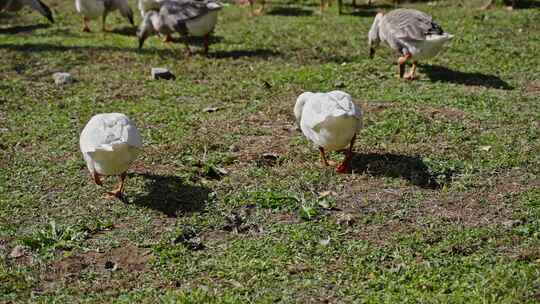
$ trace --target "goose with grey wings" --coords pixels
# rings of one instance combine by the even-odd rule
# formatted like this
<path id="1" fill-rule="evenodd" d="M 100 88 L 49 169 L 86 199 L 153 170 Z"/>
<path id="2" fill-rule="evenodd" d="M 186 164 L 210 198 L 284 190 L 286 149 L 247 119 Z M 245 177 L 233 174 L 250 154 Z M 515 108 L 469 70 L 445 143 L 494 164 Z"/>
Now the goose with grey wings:
<path id="1" fill-rule="evenodd" d="M 399 77 L 403 79 L 405 72 L 405 63 L 410 60 L 412 63 L 412 68 L 405 78 L 411 80 L 415 78 L 416 74 L 417 62 L 420 60 L 432 58 L 440 52 L 445 44 L 451 40 L 454 36 L 443 31 L 442 27 L 433 21 L 432 17 L 420 11 L 412 9 L 396 9 L 386 14 L 382 13 L 377 14 L 368 34 L 368 41 L 370 49 L 370 58 L 374 56 L 375 50 L 379 45 L 381 41 L 400 54 L 398 61 Z"/>
<path id="2" fill-rule="evenodd" d="M 221 3 L 214 0 L 164 0 L 158 2 L 160 6 L 159 11 L 151 10 L 146 12 L 137 32 L 137 36 L 139 41 L 139 48 L 141 48 L 147 38 L 158 33 L 165 36 L 177 32 L 183 36 L 188 54 L 192 54 L 187 40 L 187 36 L 204 37 L 204 53 L 208 54 L 208 45 L 209 35 L 213 30 L 217 22 L 217 15 L 219 10 L 223 7 Z"/>

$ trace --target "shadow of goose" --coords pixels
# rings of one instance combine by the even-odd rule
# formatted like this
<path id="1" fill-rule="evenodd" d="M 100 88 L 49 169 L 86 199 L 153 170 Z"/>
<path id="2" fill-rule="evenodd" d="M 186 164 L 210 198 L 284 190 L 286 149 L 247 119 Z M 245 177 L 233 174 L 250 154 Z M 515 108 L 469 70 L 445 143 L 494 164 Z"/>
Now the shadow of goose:
<path id="1" fill-rule="evenodd" d="M 131 48 L 127 47 L 103 46 L 79 46 L 73 45 L 69 46 L 45 43 L 24 43 L 22 44 L 0 44 L 0 49 L 5 49 L 27 53 L 54 52 L 77 51 L 84 51 L 88 50 L 110 52 L 133 52 L 145 54 L 153 54 L 157 53 L 162 54 L 175 54 L 175 51 L 170 49 L 162 49 L 146 48 L 140 49 L 135 46 Z M 137 44 L 135 39 L 133 45 Z"/>
<path id="2" fill-rule="evenodd" d="M 186 184 L 180 177 L 172 175 L 158 175 L 146 173 L 141 174 L 135 173 L 130 176 L 139 176 L 145 179 L 145 193 L 135 196 L 131 203 L 142 207 L 146 207 L 161 212 L 170 217 L 177 217 L 185 214 L 189 214 L 197 212 L 203 212 L 206 208 L 209 198 L 209 194 L 213 191 L 206 187 L 202 186 Z"/>
<path id="3" fill-rule="evenodd" d="M 364 154 L 354 153 L 352 163 L 352 167 L 355 172 L 363 174 L 368 174 L 372 176 L 381 176 L 395 178 L 402 178 L 408 180 L 411 184 L 428 189 L 437 189 L 441 187 L 429 169 L 420 157 L 386 153 L 383 154 L 373 153 Z M 447 176 L 448 181 L 451 177 Z"/>
<path id="4" fill-rule="evenodd" d="M 520 1 L 516 1 L 516 7 L 514 8 L 521 9 L 531 9 L 540 8 L 540 1 L 534 0 L 522 0 Z M 511 2 L 510 0 L 509 2 Z"/>
<path id="5" fill-rule="evenodd" d="M 220 51 L 214 51 L 210 50 L 208 57 L 220 59 L 231 58 L 235 59 L 245 57 L 256 57 L 260 58 L 265 59 L 272 57 L 278 57 L 282 55 L 280 52 L 273 51 L 268 49 L 256 49 L 254 50 L 242 50 Z"/>
<path id="6" fill-rule="evenodd" d="M 123 27 L 115 28 L 109 31 L 111 33 L 124 36 L 131 36 L 135 37 L 136 35 L 137 28 L 132 26 L 125 26 Z"/>
<path id="7" fill-rule="evenodd" d="M 512 90 L 515 89 L 506 82 L 498 77 L 493 75 L 488 75 L 477 72 L 465 72 L 455 71 L 442 66 L 434 65 L 420 65 L 421 69 L 428 77 L 432 81 L 436 81 L 447 82 L 472 86 L 483 86 L 489 88 L 508 90 Z"/>
<path id="8" fill-rule="evenodd" d="M 285 16 L 309 16 L 313 15 L 313 11 L 311 10 L 301 8 L 297 7 L 274 7 L 266 14 L 270 15 Z"/>
<path id="9" fill-rule="evenodd" d="M 376 4 L 374 3 L 370 5 L 364 4 L 358 4 L 355 6 L 345 2 L 347 1 L 343 0 L 343 10 L 342 15 L 349 15 L 363 17 L 375 17 L 377 13 L 383 11 L 388 11 L 397 8 L 396 6 L 388 4 Z"/>
<path id="10" fill-rule="evenodd" d="M 50 27 L 50 24 L 32 24 L 34 25 L 17 26 L 6 28 L 0 28 L 0 34 L 11 34 L 26 33 L 31 32 L 38 29 L 42 29 Z"/>

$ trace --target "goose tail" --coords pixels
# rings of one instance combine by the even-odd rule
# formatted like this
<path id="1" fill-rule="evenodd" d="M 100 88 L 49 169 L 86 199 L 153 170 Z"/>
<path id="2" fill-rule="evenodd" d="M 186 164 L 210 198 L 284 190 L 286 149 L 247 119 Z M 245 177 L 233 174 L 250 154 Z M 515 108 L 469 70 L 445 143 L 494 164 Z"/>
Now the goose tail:
<path id="1" fill-rule="evenodd" d="M 442 33 L 444 34 L 439 34 L 429 35 L 426 39 L 434 42 L 437 41 L 449 41 L 453 39 L 454 37 L 454 35 L 447 33 Z"/>
<path id="2" fill-rule="evenodd" d="M 117 151 L 126 146 L 128 146 L 128 142 L 118 141 L 116 142 L 115 142 L 107 144 L 102 144 L 94 149 L 96 150 L 94 151 L 103 151 L 110 152 Z"/>

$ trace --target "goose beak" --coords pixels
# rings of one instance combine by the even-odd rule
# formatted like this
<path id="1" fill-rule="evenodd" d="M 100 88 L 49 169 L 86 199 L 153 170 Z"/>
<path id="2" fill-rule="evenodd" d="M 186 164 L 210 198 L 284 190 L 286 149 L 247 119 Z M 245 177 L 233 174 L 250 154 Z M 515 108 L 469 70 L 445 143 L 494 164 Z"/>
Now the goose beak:
<path id="1" fill-rule="evenodd" d="M 372 59 L 373 59 L 373 58 L 375 54 L 375 49 L 371 47 L 370 46 L 369 58 Z"/>

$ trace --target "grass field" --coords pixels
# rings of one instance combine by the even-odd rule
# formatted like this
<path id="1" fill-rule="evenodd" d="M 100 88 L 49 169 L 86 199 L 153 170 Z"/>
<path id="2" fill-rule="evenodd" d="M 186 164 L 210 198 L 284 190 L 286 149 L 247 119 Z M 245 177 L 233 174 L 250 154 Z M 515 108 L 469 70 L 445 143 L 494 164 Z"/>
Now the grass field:
<path id="1" fill-rule="evenodd" d="M 540 13 L 538 2 L 510 12 L 501 7 L 479 11 L 480 3 L 464 6 L 455 1 L 404 4 L 430 13 L 455 39 L 440 56 L 419 66 L 419 79 L 410 83 L 396 78 L 395 54 L 386 48 L 380 49 L 373 60 L 368 59 L 367 33 L 375 12 L 394 8 L 379 1 L 373 8 L 345 6 L 346 15 L 338 16 L 336 5 L 322 15 L 317 14 L 318 2 L 288 3 L 274 1 L 267 15 L 249 19 L 246 8 L 229 5 L 221 12 L 208 57 L 200 56 L 201 44 L 193 41 L 198 55 L 186 57 L 183 43 L 164 44 L 155 36 L 139 51 L 133 28 L 115 12 L 107 18 L 114 33 L 101 33 L 99 21 L 91 23 L 93 34 L 81 33 L 82 23 L 71 1 L 48 0 L 57 22 L 51 26 L 37 12 L 0 13 L 0 302 L 73 302 L 289 303 L 531 303 L 540 301 Z M 353 174 L 342 175 L 320 165 L 317 152 L 295 128 L 292 110 L 296 98 L 302 91 L 326 91 L 335 89 L 347 90 L 365 110 L 364 127 L 356 142 Z M 144 151 L 129 172 L 125 202 L 103 198 L 103 191 L 113 187 L 114 177 L 107 180 L 106 188 L 97 187 L 90 179 L 78 147 L 78 135 L 91 116 L 99 112 L 123 112 L 136 123 L 144 139 Z M 150 67 L 168 67 L 178 78 L 173 81 L 150 81 Z M 52 73 L 68 71 L 79 81 L 66 87 L 53 84 Z M 213 113 L 202 111 L 209 106 L 219 108 Z"/>

